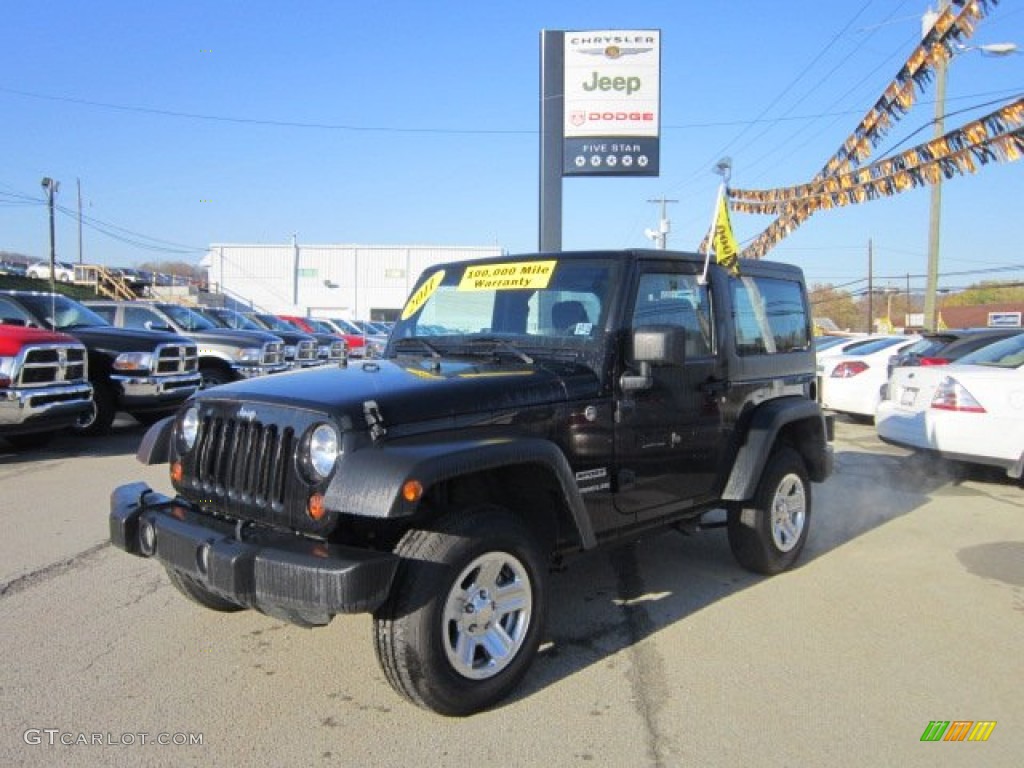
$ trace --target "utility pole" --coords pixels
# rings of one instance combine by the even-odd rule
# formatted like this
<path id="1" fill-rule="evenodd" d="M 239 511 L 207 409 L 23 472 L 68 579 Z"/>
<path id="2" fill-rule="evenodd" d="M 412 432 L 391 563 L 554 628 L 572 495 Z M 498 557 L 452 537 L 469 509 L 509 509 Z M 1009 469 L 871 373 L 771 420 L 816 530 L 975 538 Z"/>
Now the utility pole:
<path id="1" fill-rule="evenodd" d="M 78 261 L 79 265 L 83 265 L 83 256 L 82 223 L 82 208 L 81 187 L 80 178 L 76 178 L 77 192 L 78 216 Z"/>
<path id="2" fill-rule="evenodd" d="M 924 328 L 931 331 L 936 331 L 936 298 L 938 278 L 940 239 L 940 228 L 942 185 L 942 177 L 939 173 L 930 190 L 927 273 L 924 306 Z M 933 136 L 937 139 L 944 135 L 944 119 L 947 78 L 947 60 L 942 56 L 937 56 L 934 66 L 936 81 L 934 128 Z M 921 34 L 926 35 L 948 4 L 950 0 L 940 0 L 938 12 L 928 11 L 922 20 L 923 29 Z"/>
<path id="3" fill-rule="evenodd" d="M 873 284 L 873 243 L 869 237 L 868 246 L 868 310 L 867 331 L 870 335 L 873 331 L 873 297 L 874 293 Z"/>
<path id="4" fill-rule="evenodd" d="M 659 199 L 650 199 L 646 202 L 653 203 L 660 203 L 660 216 L 659 225 L 657 230 L 645 229 L 644 235 L 654 241 L 657 249 L 664 250 L 667 248 L 667 237 L 671 229 L 670 221 L 667 217 L 666 208 L 666 203 L 678 203 L 678 200 L 670 200 L 663 197 Z"/>

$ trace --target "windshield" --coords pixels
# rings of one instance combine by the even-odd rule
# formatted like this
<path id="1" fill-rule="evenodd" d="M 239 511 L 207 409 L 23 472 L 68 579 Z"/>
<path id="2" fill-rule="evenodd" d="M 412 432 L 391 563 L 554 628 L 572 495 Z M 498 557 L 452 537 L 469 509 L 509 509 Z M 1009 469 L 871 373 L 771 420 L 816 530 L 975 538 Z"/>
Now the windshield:
<path id="1" fill-rule="evenodd" d="M 908 337 L 898 337 L 875 339 L 861 344 L 852 349 L 848 348 L 842 353 L 846 356 L 865 356 L 899 344 L 906 341 L 909 341 Z"/>
<path id="2" fill-rule="evenodd" d="M 984 347 L 961 358 L 957 364 L 962 365 L 972 364 L 1006 368 L 1020 368 L 1024 363 L 1024 332 Z"/>
<path id="3" fill-rule="evenodd" d="M 391 333 L 391 349 L 406 339 L 427 337 L 435 348 L 467 344 L 479 339 L 500 339 L 520 347 L 588 349 L 598 344 L 607 318 L 612 287 L 618 274 L 617 262 L 606 259 L 562 259 L 537 257 L 494 263 L 449 264 L 424 273 Z"/>
<path id="4" fill-rule="evenodd" d="M 227 309 L 220 309 L 203 314 L 212 320 L 228 328 L 250 330 L 266 330 L 253 320 L 233 310 Z"/>
<path id="5" fill-rule="evenodd" d="M 200 331 L 215 330 L 217 326 L 209 320 L 188 308 L 180 305 L 161 305 L 161 309 L 178 325 L 184 329 L 190 331 Z"/>
<path id="6" fill-rule="evenodd" d="M 273 315 L 264 314 L 255 315 L 256 319 L 263 323 L 269 329 L 290 332 L 294 332 L 297 327 Z"/>
<path id="7" fill-rule="evenodd" d="M 62 295 L 52 296 L 43 294 L 21 295 L 19 298 L 38 318 L 45 319 L 46 324 L 52 328 L 60 330 L 94 326 L 107 326 L 111 324 L 87 307 Z"/>

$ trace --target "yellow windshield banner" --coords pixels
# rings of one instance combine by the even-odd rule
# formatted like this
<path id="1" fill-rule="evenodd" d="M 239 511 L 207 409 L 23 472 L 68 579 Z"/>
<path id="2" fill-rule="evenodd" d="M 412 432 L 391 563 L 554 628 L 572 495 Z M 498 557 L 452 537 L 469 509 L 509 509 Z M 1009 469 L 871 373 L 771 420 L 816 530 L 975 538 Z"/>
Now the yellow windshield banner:
<path id="1" fill-rule="evenodd" d="M 456 290 L 462 291 L 495 290 L 540 289 L 546 288 L 557 264 L 556 260 L 542 261 L 518 262 L 468 266 Z"/>
<path id="2" fill-rule="evenodd" d="M 401 320 L 406 320 L 418 311 L 422 307 L 438 288 L 444 278 L 445 270 L 439 270 L 426 281 L 420 287 L 409 299 L 401 315 Z"/>

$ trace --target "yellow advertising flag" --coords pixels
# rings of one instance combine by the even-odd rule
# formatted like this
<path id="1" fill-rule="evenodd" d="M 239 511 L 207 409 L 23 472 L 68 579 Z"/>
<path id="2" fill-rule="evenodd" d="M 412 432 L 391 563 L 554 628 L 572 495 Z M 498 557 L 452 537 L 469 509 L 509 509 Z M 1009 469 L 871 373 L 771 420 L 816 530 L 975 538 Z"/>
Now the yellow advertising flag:
<path id="1" fill-rule="evenodd" d="M 726 197 L 723 193 L 719 197 L 712 237 L 712 243 L 715 253 L 716 262 L 727 269 L 735 276 L 739 275 L 738 260 L 738 246 L 732 230 Z"/>

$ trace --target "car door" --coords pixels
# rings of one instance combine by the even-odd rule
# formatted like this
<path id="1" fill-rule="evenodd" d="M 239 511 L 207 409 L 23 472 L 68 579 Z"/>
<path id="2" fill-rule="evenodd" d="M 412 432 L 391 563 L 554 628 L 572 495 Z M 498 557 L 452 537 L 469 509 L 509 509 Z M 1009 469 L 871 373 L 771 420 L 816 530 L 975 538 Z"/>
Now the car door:
<path id="1" fill-rule="evenodd" d="M 617 472 L 616 506 L 622 513 L 635 514 L 638 521 L 657 517 L 710 496 L 715 490 L 719 460 L 723 450 L 724 433 L 715 386 L 724 379 L 717 354 L 709 286 L 699 284 L 694 266 L 655 261 L 640 268 L 633 293 L 632 326 L 669 325 L 685 329 L 685 358 L 681 365 L 651 366 L 652 387 L 620 395 L 615 436 Z"/>

